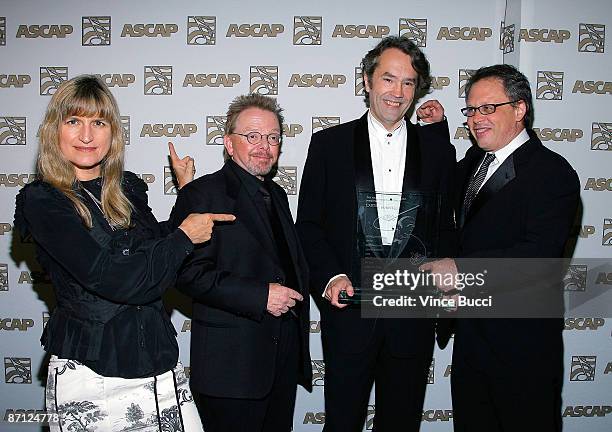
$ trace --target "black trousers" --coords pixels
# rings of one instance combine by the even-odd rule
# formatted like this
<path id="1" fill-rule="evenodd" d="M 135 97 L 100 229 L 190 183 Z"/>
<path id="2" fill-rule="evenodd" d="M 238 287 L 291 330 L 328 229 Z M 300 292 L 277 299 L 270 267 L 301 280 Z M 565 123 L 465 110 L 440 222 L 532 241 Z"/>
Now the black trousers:
<path id="1" fill-rule="evenodd" d="M 324 432 L 361 432 L 369 409 L 368 403 L 373 383 L 375 383 L 375 409 L 372 429 L 377 432 L 415 432 L 419 430 L 431 358 L 400 358 L 392 355 L 384 336 L 384 325 L 379 323 L 369 344 L 363 352 L 354 354 L 342 353 L 332 347 L 324 347 L 325 369 L 325 421 Z"/>
<path id="2" fill-rule="evenodd" d="M 300 346 L 298 322 L 296 318 L 283 319 L 281 325 L 275 377 L 271 392 L 266 397 L 259 399 L 240 399 L 213 397 L 198 393 L 198 406 L 205 432 L 291 432 L 296 394 Z"/>
<path id="3" fill-rule="evenodd" d="M 502 376 L 493 376 L 482 373 L 468 364 L 453 364 L 451 378 L 451 389 L 453 406 L 454 432 L 514 432 L 519 431 L 560 432 L 562 427 L 561 406 L 562 372 L 553 375 L 549 372 L 534 374 L 510 372 Z"/>

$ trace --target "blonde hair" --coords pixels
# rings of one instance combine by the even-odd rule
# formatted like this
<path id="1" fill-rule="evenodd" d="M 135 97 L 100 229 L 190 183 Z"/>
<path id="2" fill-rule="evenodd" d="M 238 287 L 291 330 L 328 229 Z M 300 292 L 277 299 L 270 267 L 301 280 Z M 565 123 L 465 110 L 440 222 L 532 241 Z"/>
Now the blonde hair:
<path id="1" fill-rule="evenodd" d="M 76 193 L 79 183 L 73 166 L 62 154 L 59 143 L 60 127 L 69 116 L 99 117 L 109 122 L 111 129 L 111 143 L 109 151 L 100 164 L 102 180 L 101 204 L 104 215 L 111 225 L 115 227 L 126 228 L 130 226 L 132 206 L 122 190 L 121 185 L 124 163 L 124 143 L 118 107 L 115 99 L 104 83 L 97 77 L 90 75 L 80 75 L 62 84 L 54 94 L 48 106 L 39 132 L 40 140 L 37 169 L 42 179 L 63 193 L 74 205 L 85 226 L 92 228 L 92 217 L 90 211 Z"/>

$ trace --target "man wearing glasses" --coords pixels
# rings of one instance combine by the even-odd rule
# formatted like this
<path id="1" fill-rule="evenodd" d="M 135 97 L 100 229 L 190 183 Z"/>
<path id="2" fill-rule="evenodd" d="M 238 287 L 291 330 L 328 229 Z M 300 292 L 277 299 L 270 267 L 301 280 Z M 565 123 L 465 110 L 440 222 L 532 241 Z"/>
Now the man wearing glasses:
<path id="1" fill-rule="evenodd" d="M 458 204 L 456 214 L 459 230 L 459 258 L 496 258 L 506 268 L 514 262 L 505 258 L 533 258 L 540 262 L 545 258 L 561 258 L 574 221 L 579 200 L 579 180 L 574 170 L 564 158 L 543 146 L 531 128 L 533 120 L 532 95 L 528 79 L 510 64 L 479 68 L 466 85 L 466 106 L 462 111 L 477 145 L 469 149 L 458 165 Z M 526 319 L 496 318 L 461 318 L 456 321 L 451 382 L 455 432 L 495 432 L 520 430 L 561 431 L 561 389 L 563 378 L 563 318 L 545 318 L 531 315 Z M 505 289 L 532 301 L 552 302 L 556 293 L 546 286 L 543 292 L 535 279 L 528 283 L 521 283 L 517 280 L 522 277 L 519 269 Z M 445 259 L 424 265 L 422 269 L 440 273 L 472 273 L 471 267 L 479 266 L 473 261 Z M 500 300 L 507 293 L 496 291 L 495 283 L 487 289 Z M 465 287 L 462 294 L 468 297 L 475 294 Z M 445 291 L 453 287 L 439 287 Z"/>
<path id="2" fill-rule="evenodd" d="M 291 431 L 297 383 L 310 390 L 312 372 L 309 353 L 309 307 L 307 267 L 293 223 L 286 195 L 282 188 L 272 181 L 271 171 L 277 162 L 281 145 L 283 117 L 275 99 L 257 94 L 237 97 L 229 106 L 224 139 L 228 160 L 218 172 L 198 178 L 181 189 L 176 204 L 177 216 L 186 215 L 198 209 L 228 209 L 237 217 L 233 223 L 218 226 L 211 240 L 197 248 L 186 261 L 177 282 L 177 287 L 194 298 L 191 334 L 191 388 L 199 397 L 199 405 L 204 427 L 207 432 Z"/>

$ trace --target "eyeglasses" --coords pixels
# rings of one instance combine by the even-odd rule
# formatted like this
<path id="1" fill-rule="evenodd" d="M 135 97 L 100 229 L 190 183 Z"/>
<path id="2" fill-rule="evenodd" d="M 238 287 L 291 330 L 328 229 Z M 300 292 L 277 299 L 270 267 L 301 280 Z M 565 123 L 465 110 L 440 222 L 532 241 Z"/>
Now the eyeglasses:
<path id="1" fill-rule="evenodd" d="M 497 107 L 518 102 L 520 99 L 518 100 L 510 101 L 502 103 L 494 104 L 484 104 L 480 106 L 476 107 L 467 106 L 467 107 L 461 109 L 462 114 L 467 117 L 471 117 L 475 115 L 477 109 L 482 115 L 489 115 L 495 112 Z"/>
<path id="2" fill-rule="evenodd" d="M 236 133 L 230 133 L 233 134 L 238 135 L 246 137 L 247 141 L 252 145 L 256 145 L 260 143 L 262 139 L 262 137 L 266 137 L 267 143 L 271 146 L 277 146 L 281 144 L 282 140 L 282 135 L 278 133 L 262 134 L 258 132 L 254 131 L 255 132 L 250 132 L 246 134 Z"/>

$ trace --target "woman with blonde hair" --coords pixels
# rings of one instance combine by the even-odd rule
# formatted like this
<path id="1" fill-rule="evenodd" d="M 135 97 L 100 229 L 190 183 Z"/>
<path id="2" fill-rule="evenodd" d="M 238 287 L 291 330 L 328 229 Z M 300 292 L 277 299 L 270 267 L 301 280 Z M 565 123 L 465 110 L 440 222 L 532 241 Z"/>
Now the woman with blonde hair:
<path id="1" fill-rule="evenodd" d="M 51 98 L 40 131 L 40 146 L 37 164 L 38 179 L 21 190 L 17 197 L 15 223 L 22 236 L 30 234 L 35 241 L 38 260 L 52 280 L 57 302 L 41 338 L 44 349 L 51 354 L 46 393 L 47 410 L 58 415 L 60 421 L 51 423 L 51 431 L 87 430 L 122 431 L 132 429 L 175 431 L 201 431 L 202 427 L 178 355 L 176 332 L 162 303 L 161 295 L 174 284 L 181 262 L 193 251 L 194 245 L 208 241 L 215 221 L 232 221 L 233 215 L 192 214 L 179 223 L 171 221 L 158 223 L 147 204 L 147 185 L 133 173 L 124 171 L 124 145 L 118 107 L 114 98 L 103 82 L 94 76 L 81 75 L 63 84 Z M 181 184 L 192 179 L 190 158 L 179 159 L 171 148 L 173 162 Z"/>

